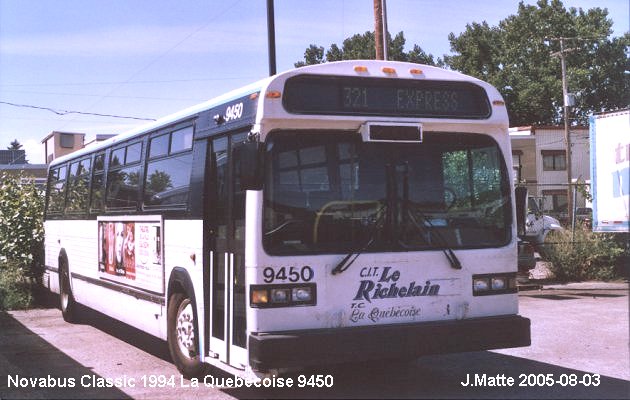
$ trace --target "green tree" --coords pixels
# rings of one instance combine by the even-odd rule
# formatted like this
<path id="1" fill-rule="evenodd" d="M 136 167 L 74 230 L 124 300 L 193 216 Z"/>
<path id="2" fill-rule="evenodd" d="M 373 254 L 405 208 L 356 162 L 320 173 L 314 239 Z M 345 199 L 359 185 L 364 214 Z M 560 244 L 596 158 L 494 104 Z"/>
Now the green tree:
<path id="1" fill-rule="evenodd" d="M 295 67 L 301 67 L 307 65 L 319 64 L 324 62 L 324 47 L 315 45 L 316 44 L 312 44 L 305 50 L 304 57 L 304 61 L 302 61 L 295 63 Z"/>
<path id="2" fill-rule="evenodd" d="M 305 50 L 303 61 L 299 61 L 294 64 L 297 67 L 335 61 L 361 59 L 375 59 L 376 55 L 374 33 L 369 31 L 362 34 L 356 34 L 344 40 L 343 44 L 341 48 L 336 44 L 332 43 L 327 51 L 324 47 L 312 44 Z M 388 33 L 388 59 L 396 61 L 407 61 L 435 65 L 441 64 L 441 60 L 434 61 L 433 55 L 425 53 L 419 45 L 414 45 L 411 51 L 407 52 L 404 49 L 406 41 L 403 32 L 400 32 L 393 37 Z"/>
<path id="3" fill-rule="evenodd" d="M 627 107 L 629 101 L 630 79 L 624 72 L 628 67 L 627 47 L 630 43 L 630 34 L 620 38 L 610 39 L 612 23 L 606 9 L 594 8 L 586 11 L 572 7 L 567 10 L 560 0 L 539 0 L 536 5 L 519 4 L 517 14 L 508 16 L 495 27 L 491 27 L 485 22 L 468 24 L 465 31 L 458 36 L 451 33 L 449 39 L 453 55 L 444 57 L 445 64 L 451 68 L 487 81 L 496 86 L 506 100 L 512 125 L 553 124 L 562 122 L 562 81 L 559 55 L 560 47 L 559 38 L 576 38 L 564 40 L 569 92 L 577 94 L 577 103 L 571 112 L 575 122 L 585 123 L 590 113 Z"/>
<path id="4" fill-rule="evenodd" d="M 16 139 L 14 139 L 7 148 L 9 150 L 19 150 L 24 146 Z"/>

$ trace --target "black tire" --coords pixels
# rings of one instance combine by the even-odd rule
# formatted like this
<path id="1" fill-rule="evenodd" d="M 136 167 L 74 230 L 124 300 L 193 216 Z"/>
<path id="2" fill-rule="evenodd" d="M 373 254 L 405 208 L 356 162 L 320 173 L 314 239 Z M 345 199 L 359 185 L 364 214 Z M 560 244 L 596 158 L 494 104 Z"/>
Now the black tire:
<path id="1" fill-rule="evenodd" d="M 182 293 L 176 292 L 170 296 L 167 317 L 167 340 L 170 354 L 175 365 L 182 375 L 188 379 L 195 377 L 203 376 L 204 366 L 199 357 L 198 334 L 198 328 L 193 309 L 194 304 L 188 296 Z"/>
<path id="2" fill-rule="evenodd" d="M 58 267 L 60 295 L 60 307 L 64 321 L 71 323 L 77 322 L 78 320 L 77 305 L 73 295 L 70 283 L 70 277 L 67 258 L 64 253 L 60 257 Z"/>

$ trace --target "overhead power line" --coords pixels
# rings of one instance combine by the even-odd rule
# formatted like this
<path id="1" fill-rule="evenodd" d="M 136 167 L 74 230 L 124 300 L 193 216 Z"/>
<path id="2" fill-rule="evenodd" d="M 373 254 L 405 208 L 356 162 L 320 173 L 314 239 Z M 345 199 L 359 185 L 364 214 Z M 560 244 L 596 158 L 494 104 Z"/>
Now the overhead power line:
<path id="1" fill-rule="evenodd" d="M 130 116 L 125 116 L 110 114 L 106 114 L 87 112 L 64 110 L 58 110 L 51 108 L 31 105 L 19 104 L 2 101 L 0 101 L 0 104 L 10 105 L 15 107 L 36 109 L 48 111 L 58 115 L 78 114 L 85 115 L 125 119 L 141 120 L 152 121 L 156 120 L 152 118 L 146 118 Z"/>
<path id="2" fill-rule="evenodd" d="M 119 81 L 103 81 L 81 82 L 53 83 L 4 83 L 0 83 L 0 87 L 37 87 L 54 86 L 58 87 L 75 86 L 115 85 L 131 85 L 144 84 L 167 83 L 183 83 L 206 82 L 236 80 L 243 80 L 247 81 L 250 80 L 261 79 L 262 75 L 250 75 L 252 76 L 229 77 L 204 78 L 188 79 L 153 80 Z"/>

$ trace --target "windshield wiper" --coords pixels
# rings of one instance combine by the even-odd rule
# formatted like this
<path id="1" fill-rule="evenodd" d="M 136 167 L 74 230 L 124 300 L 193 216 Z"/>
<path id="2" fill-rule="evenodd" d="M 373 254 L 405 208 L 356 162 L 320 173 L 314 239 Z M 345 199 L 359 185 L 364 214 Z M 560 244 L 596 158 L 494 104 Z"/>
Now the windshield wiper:
<path id="1" fill-rule="evenodd" d="M 435 236 L 438 240 L 438 244 L 445 255 L 450 264 L 453 269 L 462 269 L 461 263 L 453 251 L 444 237 L 435 227 L 427 216 L 419 210 L 416 209 L 416 211 L 422 219 L 423 224 L 427 225 L 431 228 L 430 235 Z M 414 226 L 419 229 L 423 233 L 427 233 L 425 226 L 418 223 L 413 216 L 410 211 L 408 214 L 412 221 Z"/>
<path id="2" fill-rule="evenodd" d="M 413 225 L 421 231 L 421 233 L 427 233 L 424 224 L 428 225 L 431 229 L 430 233 L 438 239 L 442 251 L 445 255 L 450 264 L 453 269 L 462 269 L 461 263 L 440 232 L 436 229 L 429 219 L 423 212 L 416 208 L 416 212 L 419 214 L 423 221 L 423 225 L 418 224 L 410 211 L 409 204 L 410 203 L 409 196 L 409 170 L 408 165 L 406 162 L 403 166 L 403 194 L 402 198 L 403 206 L 403 218 L 407 216 L 411 218 Z"/>
<path id="3" fill-rule="evenodd" d="M 379 224 L 383 218 L 384 214 L 383 212 L 386 207 L 384 204 L 377 212 L 377 216 L 374 225 L 374 229 L 371 234 L 367 243 L 358 250 L 348 253 L 331 271 L 332 275 L 338 274 L 348 269 L 360 255 L 370 247 L 375 240 L 377 234 L 379 230 Z"/>
<path id="4" fill-rule="evenodd" d="M 355 252 L 352 252 L 346 255 L 336 266 L 332 271 L 332 276 L 343 272 L 350 267 L 357 258 L 373 243 L 376 234 L 372 234 L 369 241 L 359 250 Z"/>

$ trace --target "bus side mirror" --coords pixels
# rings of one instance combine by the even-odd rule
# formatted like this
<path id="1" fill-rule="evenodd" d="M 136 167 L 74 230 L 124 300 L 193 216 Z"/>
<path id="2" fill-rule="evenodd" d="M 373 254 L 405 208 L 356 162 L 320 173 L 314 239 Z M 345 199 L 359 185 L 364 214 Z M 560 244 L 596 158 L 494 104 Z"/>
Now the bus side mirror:
<path id="1" fill-rule="evenodd" d="M 233 148 L 233 157 L 236 176 L 240 179 L 241 188 L 244 190 L 261 190 L 263 183 L 263 147 L 261 142 L 251 142 L 240 143 Z"/>
<path id="2" fill-rule="evenodd" d="M 527 208 L 527 197 L 528 195 L 526 187 L 515 187 L 515 199 L 517 226 L 517 235 L 524 236 L 526 232 L 526 228 Z"/>

